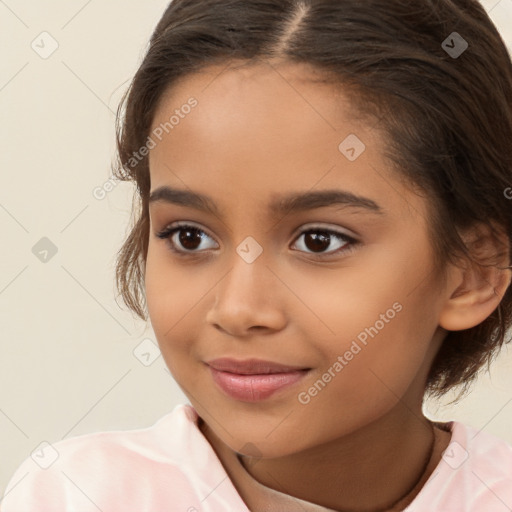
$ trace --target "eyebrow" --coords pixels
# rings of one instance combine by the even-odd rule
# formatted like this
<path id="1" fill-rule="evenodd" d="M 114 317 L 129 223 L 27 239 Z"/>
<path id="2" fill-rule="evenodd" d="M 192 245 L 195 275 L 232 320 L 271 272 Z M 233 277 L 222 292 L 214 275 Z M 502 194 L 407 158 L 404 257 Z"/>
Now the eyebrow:
<path id="1" fill-rule="evenodd" d="M 286 195 L 274 195 L 269 205 L 269 212 L 274 215 L 293 213 L 337 205 L 353 208 L 361 208 L 371 213 L 384 215 L 383 209 L 372 199 L 356 195 L 350 192 L 341 190 L 324 190 L 319 191 L 300 193 L 293 193 Z M 150 193 L 149 203 L 161 202 L 194 208 L 221 217 L 222 215 L 214 201 L 208 196 L 191 191 L 173 188 L 166 186 L 161 186 Z"/>

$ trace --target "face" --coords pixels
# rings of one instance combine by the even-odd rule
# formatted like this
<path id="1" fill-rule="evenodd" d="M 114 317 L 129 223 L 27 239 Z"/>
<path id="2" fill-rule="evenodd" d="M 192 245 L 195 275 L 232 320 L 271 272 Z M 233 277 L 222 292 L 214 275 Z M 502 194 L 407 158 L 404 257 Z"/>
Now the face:
<path id="1" fill-rule="evenodd" d="M 266 63 L 238 69 L 212 67 L 185 78 L 162 98 L 152 124 L 153 134 L 174 116 L 172 129 L 168 126 L 149 153 L 152 200 L 150 204 L 150 231 L 145 280 L 148 311 L 166 366 L 203 419 L 227 445 L 241 453 L 246 442 L 255 445 L 263 456 L 273 457 L 298 452 L 357 431 L 392 410 L 400 399 L 421 400 L 423 385 L 439 334 L 438 317 L 442 307 L 439 286 L 432 278 L 433 253 L 427 237 L 426 200 L 405 187 L 383 156 L 386 143 L 374 123 L 358 118 L 342 88 L 314 82 L 311 70 L 290 64 L 274 68 Z M 241 360 L 256 358 L 309 369 L 300 379 L 256 401 L 232 397 L 217 385 L 206 362 L 223 356 Z M 169 193 L 155 193 L 163 187 L 207 196 L 211 211 L 189 204 Z M 327 196 L 321 201 L 284 202 L 290 195 L 315 195 L 318 200 L 325 191 L 339 192 L 338 202 Z"/>

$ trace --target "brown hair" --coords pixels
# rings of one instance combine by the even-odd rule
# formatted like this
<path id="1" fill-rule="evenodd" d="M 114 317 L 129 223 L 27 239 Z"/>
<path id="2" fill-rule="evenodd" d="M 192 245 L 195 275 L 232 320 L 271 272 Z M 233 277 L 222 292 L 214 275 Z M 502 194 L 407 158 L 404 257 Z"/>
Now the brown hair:
<path id="1" fill-rule="evenodd" d="M 153 33 L 145 56 L 118 108 L 116 123 L 118 156 L 112 172 L 119 180 L 135 182 L 133 227 L 117 256 L 116 283 L 126 305 L 142 319 L 147 320 L 144 279 L 149 232 L 148 200 L 150 189 L 148 157 L 133 159 L 146 143 L 158 103 L 164 93 L 182 77 L 209 65 L 237 61 L 251 64 L 260 59 L 278 59 L 310 65 L 329 80 L 345 86 L 344 91 L 358 91 L 352 97 L 361 112 L 376 118 L 389 142 L 387 156 L 404 179 L 425 193 L 430 205 L 429 234 L 435 253 L 435 269 L 445 277 L 446 262 L 457 262 L 461 254 L 473 259 L 459 232 L 479 222 L 490 227 L 493 237 L 499 227 L 508 242 L 512 237 L 512 205 L 504 192 L 512 182 L 512 64 L 503 40 L 478 0 L 420 0 L 413 2 L 401 0 L 174 0 L 168 6 Z M 470 329 L 448 333 L 432 365 L 427 381 L 426 392 L 439 397 L 455 386 L 464 385 L 463 393 L 485 363 L 489 364 L 505 341 L 505 334 L 512 320 L 512 287 L 508 288 L 497 309 L 480 324 Z M 450 54 L 449 49 L 455 47 L 456 32 L 469 44 L 461 55 Z"/>

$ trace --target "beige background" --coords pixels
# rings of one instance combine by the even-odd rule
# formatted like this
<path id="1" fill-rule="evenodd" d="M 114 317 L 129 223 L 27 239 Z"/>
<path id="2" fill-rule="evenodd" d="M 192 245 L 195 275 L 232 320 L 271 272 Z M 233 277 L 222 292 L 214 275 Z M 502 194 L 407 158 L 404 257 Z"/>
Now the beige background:
<path id="1" fill-rule="evenodd" d="M 1 142 L 0 223 L 1 234 L 0 271 L 1 378 L 0 395 L 0 496 L 16 467 L 44 441 L 52 443 L 73 436 L 104 430 L 148 427 L 178 404 L 188 401 L 167 370 L 157 348 L 153 345 L 154 362 L 136 358 L 136 354 L 147 352 L 146 339 L 156 342 L 151 328 L 138 321 L 116 303 L 113 277 L 114 259 L 129 225 L 132 187 L 121 182 L 100 201 L 92 193 L 110 178 L 110 161 L 114 154 L 114 114 L 121 96 L 140 62 L 150 35 L 167 5 L 167 0 L 138 1 L 58 0 L 39 2 L 24 0 L 0 0 L 0 131 Z M 470 396 L 457 406 L 440 408 L 428 403 L 427 412 L 434 418 L 444 420 L 457 419 L 512 441 L 512 355 L 510 350 L 499 357 L 490 376 L 481 377 Z M 483 2 L 512 50 L 512 0 L 490 0 Z M 45 236 L 58 250 L 46 263 L 39 260 L 31 250 Z M 45 59 L 39 54 L 51 50 L 51 44 L 58 44 L 57 50 Z"/>

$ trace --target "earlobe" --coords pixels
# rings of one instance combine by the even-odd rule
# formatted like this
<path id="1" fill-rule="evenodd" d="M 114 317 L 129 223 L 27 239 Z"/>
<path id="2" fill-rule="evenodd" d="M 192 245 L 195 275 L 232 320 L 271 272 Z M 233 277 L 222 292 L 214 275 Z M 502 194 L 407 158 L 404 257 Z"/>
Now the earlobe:
<path id="1" fill-rule="evenodd" d="M 452 267 L 451 279 L 451 291 L 447 288 L 448 297 L 440 314 L 439 325 L 449 331 L 457 331 L 471 328 L 483 322 L 497 308 L 511 283 L 512 273 L 506 262 L 498 262 L 503 264 L 505 268 L 492 265 L 480 266 L 475 263 L 468 265 L 464 268 Z M 496 246 L 490 242 L 490 238 L 479 237 L 477 241 L 470 245 L 470 249 L 477 248 L 480 258 L 486 252 L 490 253 L 497 250 Z"/>

